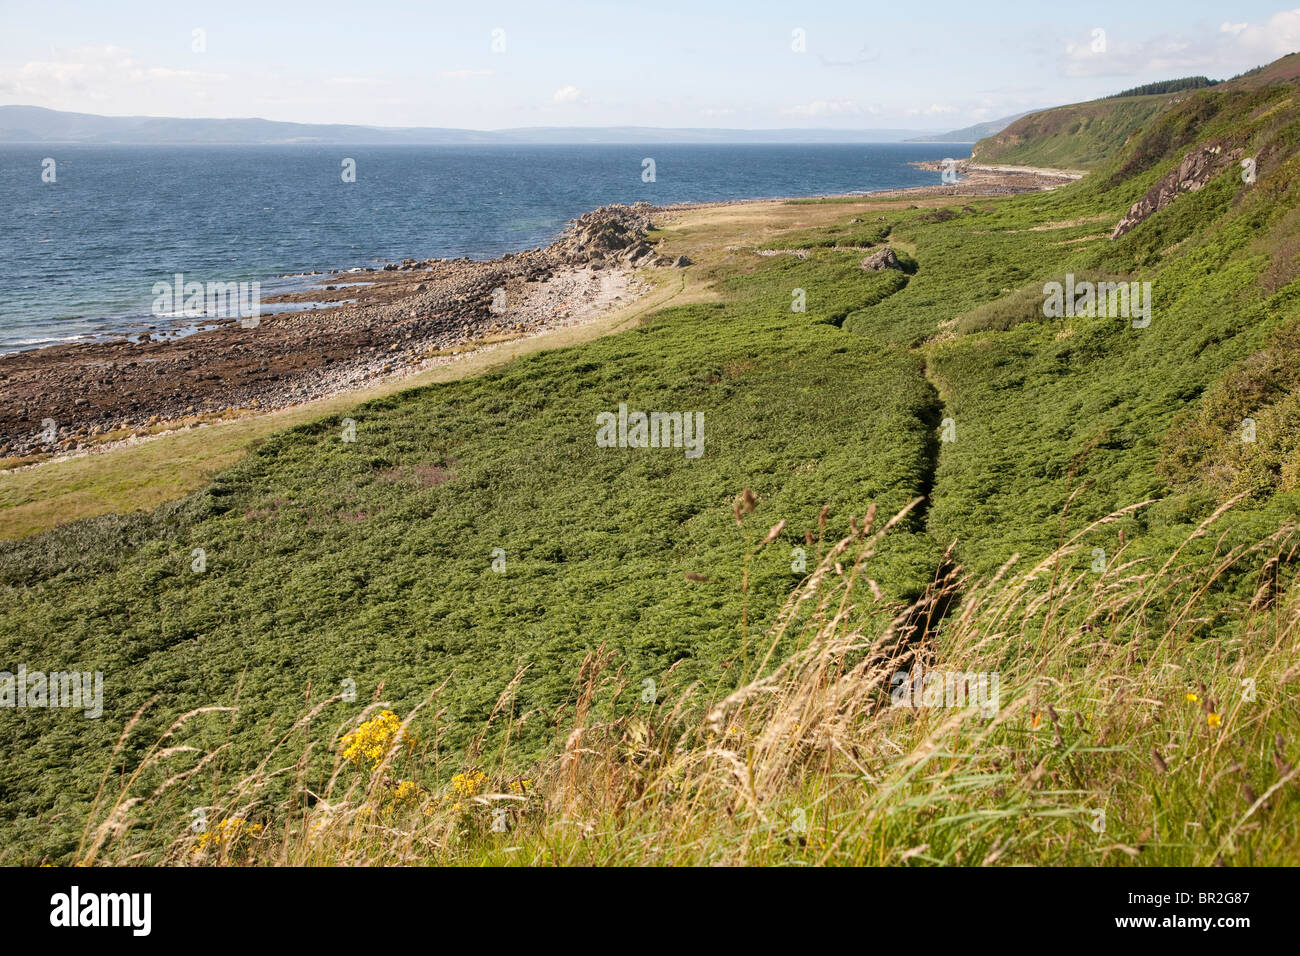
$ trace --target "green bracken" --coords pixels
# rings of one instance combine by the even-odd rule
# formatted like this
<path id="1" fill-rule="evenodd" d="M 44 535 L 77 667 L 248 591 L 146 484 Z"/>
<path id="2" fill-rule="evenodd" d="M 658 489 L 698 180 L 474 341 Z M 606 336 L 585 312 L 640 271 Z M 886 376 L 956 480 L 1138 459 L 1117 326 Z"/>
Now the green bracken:
<path id="1" fill-rule="evenodd" d="M 1300 859 L 1295 770 L 1299 753 L 1293 522 L 1300 476 L 1297 385 L 1300 111 L 1292 84 L 1227 85 L 1138 100 L 1147 111 L 1097 148 L 1098 120 L 1017 154 L 1024 161 L 1096 164 L 1084 180 L 1049 193 L 953 202 L 949 215 L 872 199 L 823 204 L 824 225 L 690 247 L 706 297 L 654 311 L 628 332 L 527 358 L 476 378 L 410 390 L 274 435 L 200 491 L 147 515 L 91 518 L 0 548 L 4 666 L 105 672 L 104 718 L 30 709 L 4 714 L 0 794 L 5 862 L 164 859 L 184 848 L 187 808 L 221 803 L 226 817 L 267 823 L 246 862 L 1295 862 Z M 473 807 L 413 813 L 407 833 L 444 826 L 441 854 L 368 832 L 359 806 L 392 807 L 385 786 L 433 795 L 481 762 L 500 789 L 535 774 L 543 783 L 514 810 L 511 858 Z M 418 729 L 421 752 L 354 785 L 343 831 L 307 805 L 338 779 L 341 732 L 378 701 Z M 1000 717 L 888 709 L 890 673 L 925 662 L 1002 675 Z M 1193 146 L 1225 143 L 1259 160 L 1254 184 L 1232 166 L 1116 241 L 1112 225 Z M 596 446 L 595 416 L 618 407 L 703 413 L 705 453 Z M 1150 327 L 1114 316 L 1045 317 L 1042 286 L 1070 275 L 1152 283 Z M 906 270 L 863 271 L 862 247 L 894 247 Z M 693 238 L 687 213 L 653 237 L 670 254 Z M 196 749 L 158 758 L 150 749 L 185 712 L 206 706 L 165 739 Z M 900 518 L 879 540 L 861 534 L 868 510 Z M 731 758 L 757 776 L 739 784 L 716 761 Z M 760 700 L 719 704 L 755 680 Z"/>

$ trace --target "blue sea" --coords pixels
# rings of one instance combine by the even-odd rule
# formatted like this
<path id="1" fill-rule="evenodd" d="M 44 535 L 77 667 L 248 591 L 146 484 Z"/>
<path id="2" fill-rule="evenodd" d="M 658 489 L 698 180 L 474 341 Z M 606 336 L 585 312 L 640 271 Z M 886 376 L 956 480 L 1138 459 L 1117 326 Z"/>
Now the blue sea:
<path id="1" fill-rule="evenodd" d="M 152 285 L 183 272 L 187 281 L 260 281 L 262 296 L 307 287 L 306 273 L 370 266 L 404 258 L 457 257 L 487 258 L 552 242 L 569 220 L 598 205 L 645 200 L 657 204 L 848 193 L 940 183 L 939 173 L 920 171 L 909 162 L 969 156 L 969 147 L 938 144 L 822 145 L 488 146 L 398 147 L 210 147 L 0 146 L 0 352 L 142 331 L 163 321 L 151 315 Z M 54 159 L 54 183 L 42 181 L 45 159 Z M 654 182 L 643 180 L 643 159 L 654 159 Z M 345 183 L 343 162 L 355 162 L 355 181 Z"/>

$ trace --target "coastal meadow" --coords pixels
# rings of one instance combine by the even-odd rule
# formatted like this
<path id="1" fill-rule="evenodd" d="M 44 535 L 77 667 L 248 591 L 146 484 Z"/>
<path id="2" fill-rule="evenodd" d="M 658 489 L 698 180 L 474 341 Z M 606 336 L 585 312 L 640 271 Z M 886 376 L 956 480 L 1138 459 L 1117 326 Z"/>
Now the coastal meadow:
<path id="1" fill-rule="evenodd" d="M 385 394 L 264 435 L 196 491 L 147 512 L 89 518 L 0 546 L 0 624 L 8 657 L 34 672 L 103 672 L 103 716 L 31 707 L 5 714 L 3 857 L 6 862 L 245 864 L 1277 864 L 1297 861 L 1297 463 L 1297 178 L 1300 108 L 1281 84 L 1194 89 L 1131 129 L 1119 122 L 1088 133 L 1106 141 L 1082 181 L 1030 195 L 859 197 L 662 210 L 643 240 L 674 267 L 654 273 L 665 298 L 610 335 L 523 357 L 486 373 Z"/>
<path id="2" fill-rule="evenodd" d="M 886 521 L 872 508 L 848 537 L 815 541 L 820 560 L 779 610 L 761 654 L 726 696 L 673 680 L 638 687 L 612 649 L 600 644 L 583 658 L 565 705 L 555 753 L 535 764 L 516 762 L 510 746 L 484 747 L 490 729 L 515 725 L 523 669 L 507 684 L 473 747 L 453 756 L 439 745 L 440 688 L 400 717 L 385 700 L 347 709 L 340 696 L 321 701 L 284 728 L 255 766 L 215 774 L 225 743 L 134 800 L 140 780 L 166 773 L 172 741 L 198 713 L 183 715 L 117 786 L 106 778 L 73 858 L 78 864 L 265 865 L 1128 865 L 1269 865 L 1293 861 L 1300 829 L 1293 745 L 1300 727 L 1285 691 L 1300 669 L 1300 591 L 1293 585 L 1242 616 L 1240 641 L 1228 648 L 1186 644 L 1176 621 L 1201 613 L 1217 572 L 1248 555 L 1228 554 L 1218 568 L 1172 560 L 1161 567 L 1134 560 L 1100 576 L 1068 573 L 1080 543 L 1076 538 L 1029 567 L 1013 560 L 988 579 L 951 574 L 905 608 L 879 600 L 869 582 L 880 546 L 905 519 L 906 510 Z M 929 693 L 902 701 L 897 676 L 954 668 L 1004 691 L 991 697 Z M 1296 527 L 1270 535 L 1266 555 L 1295 549 Z M 185 794 L 196 776 L 205 779 L 209 805 L 189 809 Z M 932 609 L 961 593 L 960 609 L 935 628 Z M 1171 601 L 1165 631 L 1153 629 L 1147 609 Z M 308 768 L 325 754 L 330 773 L 321 785 L 309 784 Z M 758 520 L 739 497 L 740 526 Z M 1208 534 L 1226 511 L 1196 530 Z M 769 531 L 753 554 L 777 540 Z"/>

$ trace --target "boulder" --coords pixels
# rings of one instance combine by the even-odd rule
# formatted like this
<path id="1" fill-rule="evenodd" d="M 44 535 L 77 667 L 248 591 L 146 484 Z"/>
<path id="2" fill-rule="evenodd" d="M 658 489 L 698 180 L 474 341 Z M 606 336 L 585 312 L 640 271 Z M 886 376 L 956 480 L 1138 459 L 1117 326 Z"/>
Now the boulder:
<path id="1" fill-rule="evenodd" d="M 861 268 L 873 271 L 882 271 L 888 269 L 903 271 L 903 268 L 892 248 L 887 246 L 861 260 Z"/>
<path id="2" fill-rule="evenodd" d="M 592 210 L 571 223 L 565 234 L 547 250 L 561 261 L 571 264 L 582 264 L 590 261 L 624 257 L 625 250 L 638 247 L 649 248 L 644 242 L 644 234 L 653 227 L 650 217 L 651 205 L 642 202 L 631 206 L 616 204 Z M 642 254 L 626 258 L 640 258 Z"/>
<path id="3" fill-rule="evenodd" d="M 620 255 L 625 262 L 634 263 L 652 252 L 651 247 L 643 241 L 639 241 L 629 247 Z"/>

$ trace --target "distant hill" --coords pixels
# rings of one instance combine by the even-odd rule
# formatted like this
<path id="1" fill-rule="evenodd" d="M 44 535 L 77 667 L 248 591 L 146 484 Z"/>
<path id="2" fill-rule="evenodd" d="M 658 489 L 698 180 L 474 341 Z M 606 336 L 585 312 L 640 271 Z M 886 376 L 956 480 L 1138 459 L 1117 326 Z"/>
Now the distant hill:
<path id="1" fill-rule="evenodd" d="M 1201 75 L 1151 83 L 1146 84 L 1113 94 L 1105 98 L 1116 98 L 1178 92 L 1185 90 L 1203 89 L 1216 85 L 1222 81 L 1212 80 L 1205 76 Z"/>
<path id="2" fill-rule="evenodd" d="M 1030 110 L 1019 114 L 977 124 L 949 132 L 935 135 L 914 137 L 904 141 L 911 143 L 973 143 L 1000 132 L 1012 123 L 1025 116 L 1030 115 Z"/>
<path id="3" fill-rule="evenodd" d="M 552 144 L 755 143 L 836 143 L 901 142 L 924 131 L 897 129 L 851 130 L 823 129 L 780 129 L 766 130 L 636 127 L 532 127 L 488 131 L 431 127 L 379 127 L 337 124 L 306 124 L 270 121 L 256 118 L 194 119 L 159 117 L 115 117 L 52 110 L 38 107 L 13 105 L 0 107 L 0 144 L 235 145 L 276 145 L 299 144 L 338 145 Z"/>
<path id="4" fill-rule="evenodd" d="M 1094 101 L 1058 107 L 1026 115 L 1001 130 L 978 141 L 972 151 L 973 158 L 985 162 L 1083 169 L 1092 168 L 1117 153 L 1136 134 L 1172 107 L 1188 99 L 1214 91 L 1239 91 L 1296 83 L 1300 78 L 1300 54 L 1294 53 L 1225 81 L 1214 81 L 1204 77 L 1190 77 L 1144 85 Z"/>
<path id="5" fill-rule="evenodd" d="M 995 134 L 978 141 L 973 148 L 971 157 L 982 162 L 1078 169 L 1088 169 L 1102 162 L 1121 148 L 1130 136 L 1168 108 L 1193 93 L 1183 92 L 1129 97 L 1113 97 L 1059 107 L 1026 115 Z"/>

